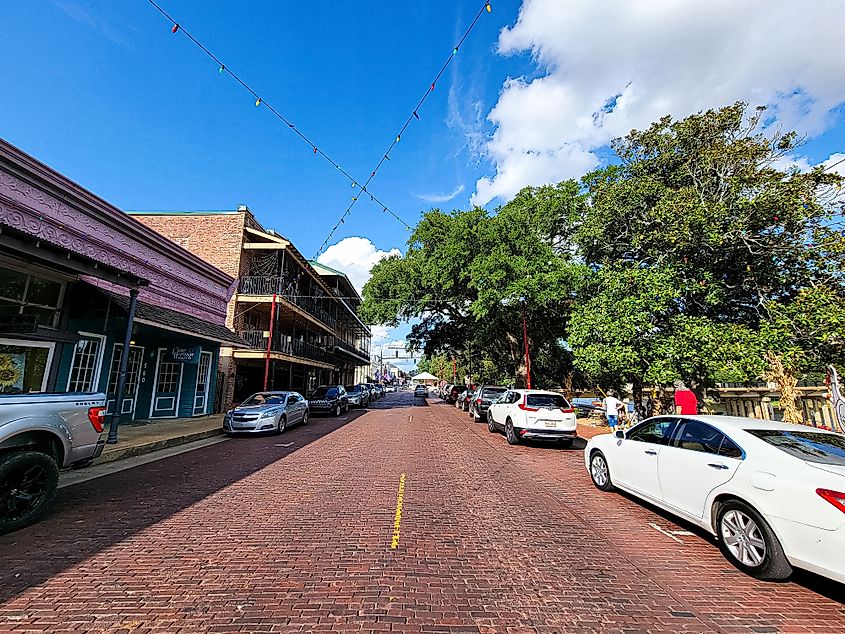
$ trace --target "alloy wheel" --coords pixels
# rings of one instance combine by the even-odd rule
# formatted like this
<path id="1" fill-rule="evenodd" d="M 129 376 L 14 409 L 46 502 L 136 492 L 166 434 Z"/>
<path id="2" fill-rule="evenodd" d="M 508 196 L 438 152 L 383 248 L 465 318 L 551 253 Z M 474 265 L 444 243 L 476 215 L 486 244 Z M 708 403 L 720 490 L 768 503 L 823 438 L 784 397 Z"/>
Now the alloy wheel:
<path id="1" fill-rule="evenodd" d="M 760 528 L 752 518 L 738 509 L 731 509 L 722 516 L 720 529 L 722 538 L 727 548 L 734 557 L 744 565 L 751 567 L 758 567 L 764 562 L 767 552 L 765 539 Z"/>
<path id="2" fill-rule="evenodd" d="M 600 453 L 593 456 L 591 463 L 591 475 L 596 485 L 600 487 L 606 486 L 609 478 L 608 469 L 605 459 Z"/>

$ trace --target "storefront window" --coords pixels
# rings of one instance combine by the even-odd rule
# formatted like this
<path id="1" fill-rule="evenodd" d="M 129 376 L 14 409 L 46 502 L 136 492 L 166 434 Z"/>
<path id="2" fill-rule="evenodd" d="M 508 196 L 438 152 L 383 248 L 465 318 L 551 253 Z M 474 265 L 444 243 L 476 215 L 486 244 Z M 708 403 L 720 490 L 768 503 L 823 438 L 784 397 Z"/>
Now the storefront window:
<path id="1" fill-rule="evenodd" d="M 0 339 L 0 393 L 20 393 L 43 392 L 46 388 L 49 366 L 52 359 L 54 344 L 50 343 L 8 340 Z"/>
<path id="2" fill-rule="evenodd" d="M 0 316 L 23 316 L 32 318 L 35 324 L 48 327 L 56 327 L 64 288 L 64 283 L 20 272 L 13 269 L 0 268 Z"/>

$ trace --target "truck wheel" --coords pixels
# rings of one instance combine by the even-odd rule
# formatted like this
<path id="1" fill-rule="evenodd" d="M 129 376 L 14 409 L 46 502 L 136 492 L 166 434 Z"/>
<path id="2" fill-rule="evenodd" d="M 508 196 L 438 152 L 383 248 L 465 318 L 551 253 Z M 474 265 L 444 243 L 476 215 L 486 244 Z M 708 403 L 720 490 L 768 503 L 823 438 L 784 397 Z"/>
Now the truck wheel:
<path id="1" fill-rule="evenodd" d="M 44 453 L 33 451 L 16 451 L 0 455 L 0 534 L 16 530 L 35 522 L 47 510 L 55 495 L 58 482 L 58 466 L 52 458 Z"/>

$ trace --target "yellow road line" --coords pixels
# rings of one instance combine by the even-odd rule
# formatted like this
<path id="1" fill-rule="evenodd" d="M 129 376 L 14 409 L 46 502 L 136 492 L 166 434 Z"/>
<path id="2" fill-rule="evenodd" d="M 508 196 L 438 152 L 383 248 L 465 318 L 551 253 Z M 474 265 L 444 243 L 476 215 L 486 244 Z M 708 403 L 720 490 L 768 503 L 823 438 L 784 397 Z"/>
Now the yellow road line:
<path id="1" fill-rule="evenodd" d="M 391 549 L 396 549 L 398 546 L 400 534 L 401 519 L 402 515 L 406 474 L 402 473 L 400 477 L 397 496 L 397 501 L 394 522 L 394 527 L 391 546 Z"/>

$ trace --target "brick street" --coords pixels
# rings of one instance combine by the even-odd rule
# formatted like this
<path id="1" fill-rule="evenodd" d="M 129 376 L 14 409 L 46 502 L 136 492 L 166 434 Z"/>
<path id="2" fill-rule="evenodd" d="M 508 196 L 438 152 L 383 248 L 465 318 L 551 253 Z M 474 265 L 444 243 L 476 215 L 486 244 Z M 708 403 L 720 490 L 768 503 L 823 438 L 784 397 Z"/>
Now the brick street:
<path id="1" fill-rule="evenodd" d="M 833 582 L 800 571 L 789 583 L 761 583 L 734 570 L 707 536 L 625 495 L 600 493 L 593 487 L 583 464 L 582 443 L 570 451 L 540 444 L 514 447 L 459 411 L 432 398 L 425 404 L 399 392 L 340 419 L 317 418 L 280 436 L 238 438 L 61 489 L 52 512 L 32 528 L 0 538 L 0 631 L 191 632 L 393 631 L 420 632 L 845 632 L 845 588 Z M 405 473 L 399 541 L 393 549 L 399 480 Z"/>

